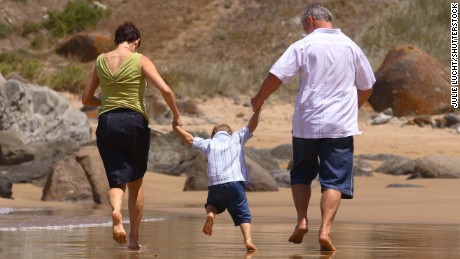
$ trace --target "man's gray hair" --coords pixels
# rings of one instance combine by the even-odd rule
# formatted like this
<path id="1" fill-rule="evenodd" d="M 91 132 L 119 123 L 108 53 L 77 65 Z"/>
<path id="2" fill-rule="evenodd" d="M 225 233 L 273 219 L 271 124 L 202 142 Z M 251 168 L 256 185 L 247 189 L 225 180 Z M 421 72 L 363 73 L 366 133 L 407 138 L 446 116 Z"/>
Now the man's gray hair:
<path id="1" fill-rule="evenodd" d="M 308 6 L 304 11 L 302 15 L 302 21 L 305 21 L 306 18 L 310 16 L 314 19 L 318 20 L 322 20 L 333 23 L 332 22 L 332 15 L 330 11 L 319 3 L 313 3 Z"/>

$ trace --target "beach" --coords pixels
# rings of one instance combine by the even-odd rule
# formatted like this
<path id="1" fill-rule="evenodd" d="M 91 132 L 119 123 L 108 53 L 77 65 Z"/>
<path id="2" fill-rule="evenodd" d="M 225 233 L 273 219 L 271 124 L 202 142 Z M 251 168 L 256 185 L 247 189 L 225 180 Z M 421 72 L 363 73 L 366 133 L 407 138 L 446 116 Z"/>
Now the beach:
<path id="1" fill-rule="evenodd" d="M 214 236 L 208 237 L 200 232 L 205 218 L 204 206 L 207 191 L 182 191 L 186 177 L 165 175 L 148 171 L 144 179 L 145 210 L 141 233 L 141 242 L 147 245 L 134 258 L 212 258 L 218 257 L 235 258 L 247 257 L 262 258 L 293 258 L 334 256 L 341 258 L 458 258 L 460 254 L 460 196 L 458 192 L 460 179 L 420 179 L 406 180 L 407 176 L 393 176 L 374 172 L 372 176 L 355 177 L 355 197 L 351 200 L 342 200 L 333 228 L 332 239 L 338 251 L 335 255 L 320 253 L 317 238 L 320 216 L 320 188 L 317 183 L 313 184 L 309 210 L 310 230 L 303 244 L 297 245 L 286 242 L 296 223 L 296 215 L 289 188 L 281 188 L 276 192 L 247 192 L 248 199 L 253 219 L 254 242 L 260 249 L 254 254 L 246 254 L 239 229 L 234 227 L 227 212 L 217 217 Z M 29 246 L 39 255 L 46 253 L 37 247 L 34 238 L 49 237 L 50 229 L 45 227 L 53 224 L 59 226 L 50 236 L 66 235 L 70 231 L 70 236 L 59 240 L 43 241 L 45 245 L 51 246 L 53 242 L 64 242 L 64 252 L 74 240 L 80 242 L 86 252 L 77 249 L 76 257 L 111 258 L 133 258 L 133 253 L 129 253 L 111 241 L 109 210 L 108 206 L 99 206 L 41 201 L 42 188 L 28 184 L 13 184 L 13 199 L 0 199 L 0 207 L 4 210 L 0 217 L 0 250 L 2 254 L 30 258 L 25 252 L 11 250 L 10 245 L 15 242 L 30 242 Z M 359 124 L 362 134 L 355 137 L 355 155 L 388 153 L 414 159 L 435 153 L 460 158 L 460 135 L 453 129 L 435 129 L 430 127 L 404 126 L 404 119 L 394 119 L 385 125 L 370 125 L 370 107 L 364 107 Z M 245 126 L 252 112 L 251 108 L 227 98 L 215 98 L 197 103 L 203 115 L 199 117 L 183 116 L 184 128 L 190 131 L 210 131 L 215 122 L 226 122 L 235 129 Z M 291 141 L 290 129 L 291 123 L 292 103 L 268 102 L 264 107 L 260 123 L 248 145 L 257 148 L 273 148 Z M 44 216 L 44 222 L 38 224 L 44 228 L 33 229 L 20 220 L 33 218 L 34 210 L 50 212 L 51 223 Z M 80 216 L 60 225 L 59 220 L 67 219 L 67 213 L 77 211 Z M 77 223 L 84 224 L 85 220 L 96 223 L 90 227 L 67 227 Z M 171 130 L 169 125 L 150 125 L 157 130 L 167 132 Z M 388 188 L 389 184 L 409 184 L 415 187 Z M 86 232 L 75 239 L 70 238 L 81 232 Z M 101 256 L 100 250 L 111 256 Z M 373 162 L 374 169 L 380 162 Z M 62 255 L 57 252 L 51 258 Z M 418 253 L 423 248 L 426 253 Z M 15 210 L 24 212 L 17 214 Z M 96 240 L 98 245 L 93 247 Z"/>

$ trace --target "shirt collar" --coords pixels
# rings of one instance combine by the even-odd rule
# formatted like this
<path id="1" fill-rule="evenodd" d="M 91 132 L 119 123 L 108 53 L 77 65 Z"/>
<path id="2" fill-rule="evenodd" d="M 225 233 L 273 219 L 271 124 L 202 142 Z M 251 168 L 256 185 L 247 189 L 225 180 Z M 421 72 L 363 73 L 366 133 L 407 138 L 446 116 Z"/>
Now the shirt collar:
<path id="1" fill-rule="evenodd" d="M 217 132 L 216 132 L 213 138 L 214 139 L 221 140 L 225 139 L 231 135 L 228 132 L 224 131 L 219 131 Z"/>
<path id="2" fill-rule="evenodd" d="M 336 29 L 332 28 L 334 29 L 324 28 L 319 28 L 315 29 L 312 33 L 308 34 L 302 34 L 303 37 L 305 37 L 311 34 L 318 33 L 335 34 L 341 33 L 341 30 L 337 28 Z"/>

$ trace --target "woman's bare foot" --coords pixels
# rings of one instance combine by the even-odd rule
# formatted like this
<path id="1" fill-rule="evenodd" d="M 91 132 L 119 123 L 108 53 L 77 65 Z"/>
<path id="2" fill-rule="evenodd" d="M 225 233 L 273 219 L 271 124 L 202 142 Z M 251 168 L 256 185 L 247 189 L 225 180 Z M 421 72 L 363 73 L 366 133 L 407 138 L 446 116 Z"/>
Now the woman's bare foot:
<path id="1" fill-rule="evenodd" d="M 330 236 L 321 236 L 320 234 L 319 241 L 321 249 L 321 251 L 336 251 L 336 249 L 332 243 L 329 237 Z"/>
<path id="2" fill-rule="evenodd" d="M 212 234 L 212 229 L 214 221 L 214 217 L 215 217 L 213 213 L 209 213 L 208 215 L 207 213 L 207 218 L 202 230 L 206 235 L 211 236 Z"/>
<path id="3" fill-rule="evenodd" d="M 130 243 L 127 248 L 128 248 L 128 250 L 138 251 L 141 250 L 142 246 L 143 245 L 137 244 L 139 243 L 135 244 L 132 244 Z"/>
<path id="4" fill-rule="evenodd" d="M 116 242 L 120 244 L 125 243 L 127 242 L 127 238 L 126 233 L 123 226 L 122 221 L 122 216 L 120 212 L 114 211 L 112 212 L 113 228 L 113 238 Z"/>
<path id="5" fill-rule="evenodd" d="M 246 240 L 245 243 L 245 245 L 247 249 L 247 251 L 253 251 L 257 250 L 257 248 L 252 242 L 252 240 L 248 239 L 250 240 Z"/>
<path id="6" fill-rule="evenodd" d="M 302 225 L 302 226 L 297 225 L 294 231 L 288 240 L 290 242 L 295 243 L 293 244 L 298 244 L 302 243 L 304 235 L 308 232 L 308 228 L 306 225 Z"/>

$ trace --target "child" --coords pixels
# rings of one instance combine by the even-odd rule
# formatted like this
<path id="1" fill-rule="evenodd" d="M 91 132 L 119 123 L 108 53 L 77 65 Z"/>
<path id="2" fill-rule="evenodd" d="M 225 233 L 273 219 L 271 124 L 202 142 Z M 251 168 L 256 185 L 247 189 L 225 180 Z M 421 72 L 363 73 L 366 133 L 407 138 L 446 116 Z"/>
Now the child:
<path id="1" fill-rule="evenodd" d="M 251 216 L 246 198 L 245 185 L 245 181 L 249 182 L 243 150 L 243 146 L 252 135 L 259 122 L 260 108 L 252 116 L 247 126 L 238 131 L 233 133 L 230 127 L 226 124 L 217 125 L 213 128 L 211 139 L 203 139 L 198 137 L 194 137 L 189 133 L 178 126 L 174 126 L 174 129 L 186 143 L 190 145 L 195 149 L 200 151 L 206 154 L 208 158 L 208 193 L 207 202 L 205 206 L 207 218 L 202 231 L 207 235 L 211 236 L 215 215 L 223 212 L 227 209 L 232 217 L 235 226 L 240 226 L 244 239 L 245 245 L 248 251 L 257 249 L 252 242 L 251 233 Z"/>

